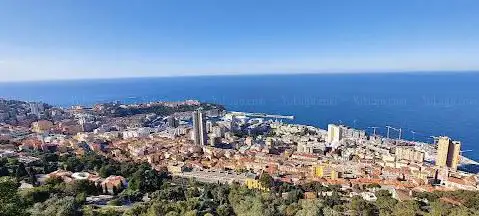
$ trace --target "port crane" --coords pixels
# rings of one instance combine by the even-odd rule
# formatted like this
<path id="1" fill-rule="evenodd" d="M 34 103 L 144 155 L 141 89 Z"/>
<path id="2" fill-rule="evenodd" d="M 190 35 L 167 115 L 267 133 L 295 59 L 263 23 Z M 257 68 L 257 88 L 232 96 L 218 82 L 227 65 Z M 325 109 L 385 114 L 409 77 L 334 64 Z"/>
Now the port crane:
<path id="1" fill-rule="evenodd" d="M 367 128 L 373 129 L 373 135 L 376 136 L 376 130 L 380 127 L 376 127 L 372 126 Z"/>
<path id="2" fill-rule="evenodd" d="M 392 129 L 399 132 L 398 140 L 399 139 L 401 139 L 402 132 L 402 128 L 395 128 L 390 126 L 386 126 L 387 130 L 387 137 L 389 140 L 390 130 L 391 129 Z"/>

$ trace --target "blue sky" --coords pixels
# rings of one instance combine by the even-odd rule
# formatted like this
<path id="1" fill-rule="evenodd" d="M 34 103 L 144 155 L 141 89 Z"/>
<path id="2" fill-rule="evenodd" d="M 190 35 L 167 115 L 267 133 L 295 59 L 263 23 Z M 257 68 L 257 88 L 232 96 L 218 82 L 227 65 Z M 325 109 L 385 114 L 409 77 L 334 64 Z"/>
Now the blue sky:
<path id="1" fill-rule="evenodd" d="M 0 81 L 63 79 L 226 74 L 370 72 L 479 70 L 479 1 L 475 0 L 313 0 L 288 1 L 274 0 L 204 0 L 139 1 L 122 0 L 0 0 Z"/>

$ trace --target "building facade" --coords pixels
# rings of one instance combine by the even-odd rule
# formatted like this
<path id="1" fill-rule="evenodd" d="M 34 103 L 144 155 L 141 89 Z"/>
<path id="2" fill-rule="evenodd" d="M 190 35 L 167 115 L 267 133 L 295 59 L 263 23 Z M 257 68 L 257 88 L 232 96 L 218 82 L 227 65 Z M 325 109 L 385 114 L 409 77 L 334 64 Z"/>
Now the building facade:
<path id="1" fill-rule="evenodd" d="M 204 113 L 200 110 L 195 110 L 192 115 L 193 127 L 193 140 L 195 145 L 202 145 L 202 146 L 207 144 L 207 139 L 206 122 L 204 118 Z"/>
<path id="2" fill-rule="evenodd" d="M 462 144 L 458 141 L 453 141 L 448 137 L 440 137 L 437 144 L 436 166 L 443 167 L 447 167 L 456 170 L 459 163 L 460 157 L 459 157 L 461 145 Z"/>
<path id="3" fill-rule="evenodd" d="M 421 151 L 415 149 L 411 147 L 403 146 L 398 146 L 400 147 L 396 147 L 395 151 L 396 159 L 397 161 L 402 160 L 406 160 L 414 162 L 421 163 L 423 162 L 425 157 L 425 153 Z"/>
<path id="4" fill-rule="evenodd" d="M 330 143 L 336 143 L 340 142 L 343 136 L 343 127 L 339 126 L 341 125 L 329 124 L 328 127 L 328 133 L 327 142 Z"/>

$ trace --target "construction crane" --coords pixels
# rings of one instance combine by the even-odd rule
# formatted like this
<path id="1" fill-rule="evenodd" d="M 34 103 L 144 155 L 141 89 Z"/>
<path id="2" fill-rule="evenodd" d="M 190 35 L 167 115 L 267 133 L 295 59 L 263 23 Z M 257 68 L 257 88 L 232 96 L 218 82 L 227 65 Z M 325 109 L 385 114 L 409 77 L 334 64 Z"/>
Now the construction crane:
<path id="1" fill-rule="evenodd" d="M 412 133 L 412 138 L 414 142 L 415 140 L 415 134 L 418 132 L 411 130 L 410 132 Z"/>
<path id="2" fill-rule="evenodd" d="M 391 129 L 392 129 L 399 132 L 398 140 L 399 139 L 401 139 L 402 132 L 402 128 L 400 128 L 398 129 L 390 126 L 386 126 L 387 130 L 387 137 L 389 140 L 390 130 Z"/>
<path id="3" fill-rule="evenodd" d="M 376 136 L 376 130 L 380 127 L 375 127 L 371 126 L 373 127 L 369 127 L 367 128 L 373 129 L 373 135 Z"/>

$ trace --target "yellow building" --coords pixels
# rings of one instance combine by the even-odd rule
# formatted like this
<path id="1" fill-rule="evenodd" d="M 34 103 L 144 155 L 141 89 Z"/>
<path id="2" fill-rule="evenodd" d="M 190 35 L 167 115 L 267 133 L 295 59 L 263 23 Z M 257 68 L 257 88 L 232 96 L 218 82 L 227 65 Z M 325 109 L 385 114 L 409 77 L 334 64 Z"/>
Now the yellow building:
<path id="1" fill-rule="evenodd" d="M 316 177 L 327 178 L 336 179 L 339 177 L 339 173 L 327 165 L 316 165 L 318 166 L 313 166 L 313 176 Z"/>
<path id="2" fill-rule="evenodd" d="M 438 143 L 437 142 L 437 147 L 436 166 L 443 167 L 448 167 L 455 170 L 457 167 L 459 163 L 460 158 L 459 156 L 461 144 L 459 141 L 453 141 L 448 137 L 440 137 Z"/>
<path id="3" fill-rule="evenodd" d="M 448 158 L 451 158 L 448 162 L 449 167 L 451 167 L 454 169 L 456 169 L 460 162 L 460 154 L 461 142 L 457 141 L 453 141 L 452 144 L 451 146 L 450 144 L 450 149 L 448 153 Z"/>
<path id="4" fill-rule="evenodd" d="M 263 186 L 262 185 L 260 181 L 259 183 L 259 180 L 251 178 L 247 178 L 245 181 L 245 184 L 247 188 L 252 189 L 258 189 L 266 191 L 270 191 L 268 190 L 270 189 Z"/>

